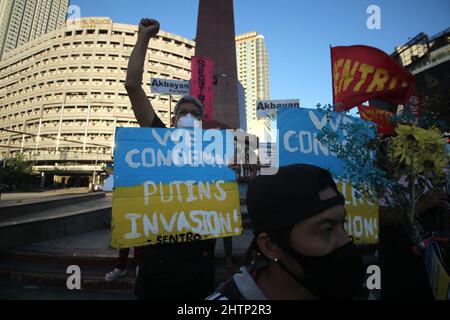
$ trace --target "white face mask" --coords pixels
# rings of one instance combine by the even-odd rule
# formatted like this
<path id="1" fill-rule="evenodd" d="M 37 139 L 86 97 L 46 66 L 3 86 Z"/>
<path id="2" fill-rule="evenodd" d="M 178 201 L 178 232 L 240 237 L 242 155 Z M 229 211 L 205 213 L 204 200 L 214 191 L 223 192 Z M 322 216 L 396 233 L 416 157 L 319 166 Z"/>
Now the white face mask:
<path id="1" fill-rule="evenodd" d="M 201 122 L 189 113 L 189 114 L 178 119 L 177 126 L 179 128 L 197 128 L 200 126 Z"/>

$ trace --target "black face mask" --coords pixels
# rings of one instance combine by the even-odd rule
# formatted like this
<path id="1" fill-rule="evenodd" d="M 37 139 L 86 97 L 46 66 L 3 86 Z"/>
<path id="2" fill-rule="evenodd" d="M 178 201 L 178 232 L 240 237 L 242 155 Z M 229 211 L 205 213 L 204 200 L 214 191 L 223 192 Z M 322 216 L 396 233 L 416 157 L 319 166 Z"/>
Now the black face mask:
<path id="1" fill-rule="evenodd" d="M 282 262 L 277 263 L 302 286 L 321 299 L 351 299 L 361 290 L 364 277 L 364 266 L 361 254 L 356 246 L 351 241 L 328 254 L 323 256 L 309 256 L 298 253 L 288 246 L 282 245 L 281 247 L 289 256 L 293 258 L 300 264 L 304 271 L 302 280 L 292 274 Z"/>

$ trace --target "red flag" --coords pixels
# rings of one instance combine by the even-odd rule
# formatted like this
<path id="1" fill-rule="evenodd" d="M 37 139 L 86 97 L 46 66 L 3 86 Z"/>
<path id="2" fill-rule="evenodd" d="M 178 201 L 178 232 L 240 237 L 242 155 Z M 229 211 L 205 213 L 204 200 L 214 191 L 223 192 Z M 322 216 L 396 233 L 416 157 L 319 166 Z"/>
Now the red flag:
<path id="1" fill-rule="evenodd" d="M 391 103 L 404 104 L 412 94 L 412 90 L 415 84 L 415 77 L 408 71 L 400 65 L 391 57 L 379 49 L 367 46 L 358 45 L 354 46 L 349 46 L 333 47 L 331 50 L 334 103 L 336 107 L 336 111 L 346 111 L 362 103 L 371 99 L 375 99 Z"/>
<path id="2" fill-rule="evenodd" d="M 205 108 L 204 113 L 204 121 L 207 122 L 214 120 L 213 108 L 214 98 L 214 61 L 208 58 L 203 57 L 193 56 L 191 60 L 191 73 L 190 94 L 200 100 Z"/>
<path id="3" fill-rule="evenodd" d="M 358 108 L 360 115 L 362 119 L 374 122 L 378 126 L 377 130 L 378 134 L 386 135 L 390 135 L 394 134 L 395 126 L 393 122 L 392 124 L 391 117 L 395 115 L 391 112 L 381 109 L 375 107 L 369 106 L 360 105 Z"/>

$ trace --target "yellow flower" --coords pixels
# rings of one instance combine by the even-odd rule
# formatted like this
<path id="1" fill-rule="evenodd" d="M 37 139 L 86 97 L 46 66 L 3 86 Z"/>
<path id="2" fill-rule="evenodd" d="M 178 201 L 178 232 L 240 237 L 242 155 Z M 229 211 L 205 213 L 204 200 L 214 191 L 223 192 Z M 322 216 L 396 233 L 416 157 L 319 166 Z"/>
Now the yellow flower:
<path id="1" fill-rule="evenodd" d="M 446 141 L 440 131 L 434 127 L 428 130 L 411 125 L 400 125 L 396 129 L 397 136 L 392 139 L 393 150 L 392 157 L 401 165 L 405 165 L 413 170 L 417 173 L 429 172 L 433 172 L 438 175 L 442 175 L 446 164 L 444 152 Z"/>
<path id="2" fill-rule="evenodd" d="M 427 134 L 425 138 L 425 143 L 429 145 L 434 145 L 441 150 L 442 147 L 442 152 L 444 152 L 445 144 L 446 146 L 447 142 L 443 135 L 441 131 L 435 127 L 431 127 L 427 132 Z"/>
<path id="3" fill-rule="evenodd" d="M 423 144 L 424 140 L 427 135 L 427 131 L 425 129 L 411 125 L 405 125 L 399 124 L 395 131 L 396 131 L 397 135 L 397 138 L 406 140 L 412 143 L 414 142 L 418 142 L 419 144 Z"/>

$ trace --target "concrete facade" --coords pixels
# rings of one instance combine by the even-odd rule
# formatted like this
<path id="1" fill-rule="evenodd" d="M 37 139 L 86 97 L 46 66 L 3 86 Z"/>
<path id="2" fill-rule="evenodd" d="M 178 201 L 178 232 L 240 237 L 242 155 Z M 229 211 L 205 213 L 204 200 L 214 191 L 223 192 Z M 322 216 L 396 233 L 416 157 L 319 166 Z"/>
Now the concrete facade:
<path id="1" fill-rule="evenodd" d="M 129 57 L 136 41 L 137 26 L 113 23 L 110 18 L 84 18 L 74 24 L 70 23 L 63 29 L 49 33 L 10 52 L 6 58 L 0 62 L 0 159 L 21 153 L 36 164 L 35 169 L 39 172 L 50 171 L 88 174 L 100 169 L 102 164 L 112 162 L 115 128 L 123 126 L 132 127 L 137 125 L 124 85 Z M 177 102 L 177 97 L 153 94 L 149 91 L 151 77 L 185 80 L 190 79 L 190 60 L 194 52 L 194 42 L 176 35 L 161 31 L 157 37 L 151 40 L 144 70 L 144 88 L 157 113 L 165 123 L 170 124 L 169 106 Z"/>

